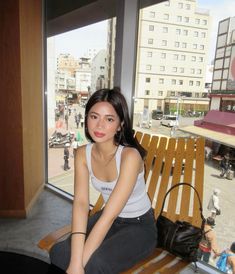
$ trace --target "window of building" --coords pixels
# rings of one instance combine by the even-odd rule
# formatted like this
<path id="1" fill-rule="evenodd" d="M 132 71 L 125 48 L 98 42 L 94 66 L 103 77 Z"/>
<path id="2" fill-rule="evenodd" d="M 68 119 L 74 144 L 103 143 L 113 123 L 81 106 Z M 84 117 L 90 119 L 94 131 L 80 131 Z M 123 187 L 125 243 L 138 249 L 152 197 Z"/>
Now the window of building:
<path id="1" fill-rule="evenodd" d="M 170 94 L 171 97 L 175 97 L 175 91 L 171 91 Z"/>
<path id="2" fill-rule="evenodd" d="M 147 57 L 152 57 L 152 52 L 150 51 L 147 52 Z"/>
<path id="3" fill-rule="evenodd" d="M 203 25 L 207 25 L 207 20 L 203 19 L 202 22 Z"/>
<path id="4" fill-rule="evenodd" d="M 199 62 L 203 62 L 204 58 L 199 56 L 198 59 Z"/>
<path id="5" fill-rule="evenodd" d="M 193 44 L 193 49 L 197 49 L 197 44 Z"/>
<path id="6" fill-rule="evenodd" d="M 159 78 L 159 84 L 164 84 L 164 78 Z"/>
<path id="7" fill-rule="evenodd" d="M 179 85 L 183 85 L 183 80 L 179 80 Z"/>
<path id="8" fill-rule="evenodd" d="M 167 40 L 162 40 L 162 44 L 160 45 L 164 46 L 167 46 Z"/>
<path id="9" fill-rule="evenodd" d="M 195 24 L 200 24 L 200 19 L 196 18 L 195 20 Z"/>
<path id="10" fill-rule="evenodd" d="M 149 25 L 149 31 L 154 31 L 154 25 Z"/>
<path id="11" fill-rule="evenodd" d="M 197 74 L 202 74 L 202 69 L 197 69 Z"/>
<path id="12" fill-rule="evenodd" d="M 165 20 L 169 20 L 169 14 L 166 14 L 166 12 L 163 16 L 164 21 Z"/>
<path id="13" fill-rule="evenodd" d="M 146 70 L 151 70 L 152 68 L 152 66 L 148 64 L 147 66 L 146 64 Z"/>
<path id="14" fill-rule="evenodd" d="M 182 44 L 182 48 L 186 48 L 187 47 L 187 43 L 183 42 Z"/>
<path id="15" fill-rule="evenodd" d="M 186 55 L 181 55 L 181 61 L 185 61 L 186 59 Z"/>
<path id="16" fill-rule="evenodd" d="M 198 37 L 199 36 L 199 32 L 198 31 L 194 31 L 194 37 Z"/>
<path id="17" fill-rule="evenodd" d="M 173 54 L 173 60 L 178 60 L 179 56 L 178 54 Z"/>
<path id="18" fill-rule="evenodd" d="M 166 53 L 161 53 L 161 58 L 164 59 L 166 58 Z"/>
<path id="19" fill-rule="evenodd" d="M 146 79 L 145 77 L 145 82 L 148 83 L 150 83 L 151 79 L 152 78 L 148 77 Z"/>
<path id="20" fill-rule="evenodd" d="M 163 27 L 162 31 L 164 32 L 162 33 L 168 33 L 168 27 Z"/>
<path id="21" fill-rule="evenodd" d="M 160 66 L 160 70 L 161 72 L 165 71 L 165 66 Z"/>
<path id="22" fill-rule="evenodd" d="M 176 85 L 176 79 L 172 79 L 171 82 L 172 85 Z"/>
<path id="23" fill-rule="evenodd" d="M 196 60 L 196 56 L 192 56 L 191 59 L 191 61 L 195 62 Z"/>
<path id="24" fill-rule="evenodd" d="M 178 48 L 180 44 L 179 42 L 175 42 L 175 47 L 177 47 Z"/>
<path id="25" fill-rule="evenodd" d="M 187 23 L 189 22 L 189 17 L 184 17 L 184 22 Z"/>
<path id="26" fill-rule="evenodd" d="M 193 86 L 193 81 L 191 79 L 189 82 L 189 86 Z"/>
<path id="27" fill-rule="evenodd" d="M 180 67 L 179 70 L 180 73 L 184 73 L 184 68 L 182 67 Z"/>
<path id="28" fill-rule="evenodd" d="M 184 36 L 188 36 L 188 30 L 183 30 L 183 34 Z"/>
<path id="29" fill-rule="evenodd" d="M 178 3 L 178 8 L 181 9 L 183 9 L 183 3 L 181 2 Z"/>
<path id="30" fill-rule="evenodd" d="M 206 37 L 206 32 L 201 32 L 201 37 L 204 38 Z"/>
<path id="31" fill-rule="evenodd" d="M 195 74 L 195 69 L 193 68 L 191 68 L 190 71 L 191 74 Z"/>
<path id="32" fill-rule="evenodd" d="M 153 39 L 151 38 L 148 39 L 148 44 L 153 44 Z"/>
<path id="33" fill-rule="evenodd" d="M 151 18 L 155 18 L 155 12 L 154 11 L 150 11 L 149 14 L 150 19 Z"/>
<path id="34" fill-rule="evenodd" d="M 179 35 L 181 34 L 181 29 L 176 29 L 176 34 Z"/>
<path id="35" fill-rule="evenodd" d="M 196 81 L 196 86 L 200 86 L 201 81 L 200 83 L 200 81 Z"/>
<path id="36" fill-rule="evenodd" d="M 182 16 L 177 16 L 177 22 L 182 22 Z"/>
<path id="37" fill-rule="evenodd" d="M 173 67 L 172 70 L 172 72 L 177 72 L 177 67 Z"/>
<path id="38" fill-rule="evenodd" d="M 200 47 L 200 50 L 204 50 L 205 46 L 204 45 L 200 45 L 199 49 Z"/>
<path id="39" fill-rule="evenodd" d="M 150 95 L 150 90 L 145 90 L 145 94 L 146 96 Z"/>
<path id="40" fill-rule="evenodd" d="M 186 10 L 190 10 L 191 8 L 190 4 L 185 4 L 185 6 Z"/>

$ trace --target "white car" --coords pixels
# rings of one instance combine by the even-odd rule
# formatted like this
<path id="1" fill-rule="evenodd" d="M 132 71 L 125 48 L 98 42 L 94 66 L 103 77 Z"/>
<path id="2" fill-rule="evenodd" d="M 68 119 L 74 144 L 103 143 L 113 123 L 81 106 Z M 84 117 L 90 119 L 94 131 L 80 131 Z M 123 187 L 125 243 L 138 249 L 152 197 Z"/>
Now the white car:
<path id="1" fill-rule="evenodd" d="M 170 127 L 174 127 L 178 126 L 178 121 L 177 116 L 173 115 L 165 115 L 161 121 L 160 124 L 163 125 Z"/>

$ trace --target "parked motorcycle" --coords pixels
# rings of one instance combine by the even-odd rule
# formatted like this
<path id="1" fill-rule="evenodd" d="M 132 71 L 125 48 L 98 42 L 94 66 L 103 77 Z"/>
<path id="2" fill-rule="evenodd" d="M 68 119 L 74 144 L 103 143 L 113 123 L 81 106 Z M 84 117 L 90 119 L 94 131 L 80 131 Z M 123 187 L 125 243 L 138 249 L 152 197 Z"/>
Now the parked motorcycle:
<path id="1" fill-rule="evenodd" d="M 71 144 L 74 137 L 74 133 L 72 132 L 70 132 L 63 134 L 60 132 L 55 131 L 51 136 L 49 139 L 48 146 L 49 144 L 49 148 L 59 148 L 64 147 L 67 143 Z"/>

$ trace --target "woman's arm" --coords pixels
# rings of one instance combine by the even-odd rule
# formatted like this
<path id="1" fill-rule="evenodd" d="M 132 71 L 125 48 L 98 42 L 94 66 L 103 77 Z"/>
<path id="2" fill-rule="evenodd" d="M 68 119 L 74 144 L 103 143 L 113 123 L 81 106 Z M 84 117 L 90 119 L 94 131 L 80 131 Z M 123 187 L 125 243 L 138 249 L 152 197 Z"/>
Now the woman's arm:
<path id="1" fill-rule="evenodd" d="M 208 241 L 210 242 L 212 251 L 213 251 L 216 256 L 219 256 L 221 252 L 220 252 L 217 244 L 215 232 L 213 230 L 211 231 L 210 231 L 206 234 L 208 234 L 207 237 Z"/>
<path id="2" fill-rule="evenodd" d="M 120 172 L 118 180 L 112 194 L 111 194 L 102 214 L 92 230 L 85 244 L 84 251 L 83 263 L 85 266 L 90 257 L 93 253 L 100 245 L 104 239 L 113 222 L 122 210 L 126 204 L 135 186 L 138 175 L 143 167 L 143 162 L 141 157 L 138 151 L 132 148 L 124 148 L 122 154 Z"/>
<path id="3" fill-rule="evenodd" d="M 86 232 L 88 215 L 89 213 L 89 172 L 86 163 L 85 145 L 77 149 L 74 166 L 75 173 L 74 174 L 74 198 L 72 214 L 72 232 Z M 71 255 L 70 264 L 67 270 L 67 274 L 77 274 L 84 273 L 83 266 L 83 252 L 85 240 L 85 235 L 81 234 L 73 234 L 71 241 Z"/>

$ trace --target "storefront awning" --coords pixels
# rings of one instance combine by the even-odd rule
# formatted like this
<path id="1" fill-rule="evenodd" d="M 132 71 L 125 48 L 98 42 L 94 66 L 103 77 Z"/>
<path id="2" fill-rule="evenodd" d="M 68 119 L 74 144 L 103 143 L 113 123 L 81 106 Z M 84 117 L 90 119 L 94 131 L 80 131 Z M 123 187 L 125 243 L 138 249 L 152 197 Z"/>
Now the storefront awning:
<path id="1" fill-rule="evenodd" d="M 187 133 L 193 134 L 193 135 L 205 137 L 205 138 L 221 144 L 231 147 L 235 148 L 235 136 L 233 135 L 231 135 L 207 129 L 196 126 L 186 126 L 178 129 L 180 130 Z"/>

